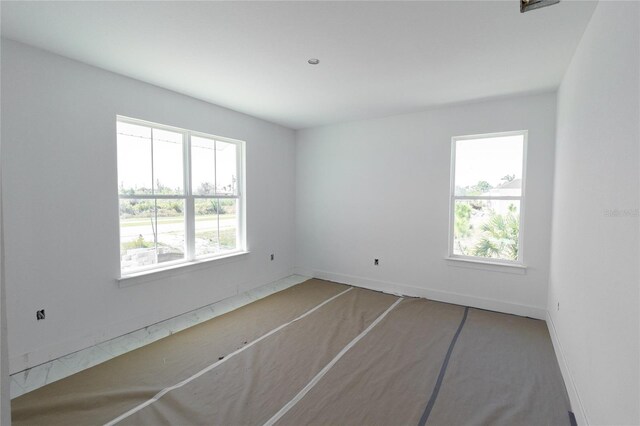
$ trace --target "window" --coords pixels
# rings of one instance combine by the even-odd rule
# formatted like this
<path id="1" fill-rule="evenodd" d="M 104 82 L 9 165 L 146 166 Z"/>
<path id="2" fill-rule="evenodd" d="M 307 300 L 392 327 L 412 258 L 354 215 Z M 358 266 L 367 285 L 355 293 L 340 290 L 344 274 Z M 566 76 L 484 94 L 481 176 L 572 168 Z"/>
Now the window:
<path id="1" fill-rule="evenodd" d="M 117 117 L 117 136 L 120 236 L 120 262 L 122 275 L 196 260 L 245 251 L 243 219 L 244 198 L 243 187 L 244 142 L 126 118 Z"/>
<path id="2" fill-rule="evenodd" d="M 452 138 L 452 156 L 450 220 L 450 257 L 493 262 L 522 264 L 522 243 L 523 229 L 521 223 L 524 208 L 526 131 L 458 137 Z"/>

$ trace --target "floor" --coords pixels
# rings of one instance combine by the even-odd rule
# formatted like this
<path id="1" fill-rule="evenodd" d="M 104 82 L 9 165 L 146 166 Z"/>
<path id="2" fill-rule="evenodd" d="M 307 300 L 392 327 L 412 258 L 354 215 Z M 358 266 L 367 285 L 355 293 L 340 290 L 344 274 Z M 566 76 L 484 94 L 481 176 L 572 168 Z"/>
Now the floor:
<path id="1" fill-rule="evenodd" d="M 13 424 L 81 425 L 86 424 L 268 424 L 414 424 L 421 425 L 504 424 L 571 424 L 569 403 L 545 323 L 537 320 L 415 298 L 404 298 L 319 280 L 310 280 L 127 353 L 12 400 Z"/>

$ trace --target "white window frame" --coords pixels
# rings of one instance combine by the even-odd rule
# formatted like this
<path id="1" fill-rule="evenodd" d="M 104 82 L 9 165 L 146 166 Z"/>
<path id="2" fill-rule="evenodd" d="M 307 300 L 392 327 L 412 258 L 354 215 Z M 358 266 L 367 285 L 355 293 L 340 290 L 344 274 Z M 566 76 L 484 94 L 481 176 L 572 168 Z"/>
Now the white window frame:
<path id="1" fill-rule="evenodd" d="M 524 232 L 525 205 L 527 152 L 528 130 L 511 131 L 482 134 L 458 136 L 452 137 L 451 141 L 450 194 L 449 235 L 449 259 L 467 261 L 475 263 L 524 267 Z M 459 196 L 455 195 L 455 174 L 456 152 L 456 144 L 458 141 L 479 139 L 486 139 L 507 136 L 523 136 L 523 145 L 522 184 L 521 192 L 520 196 Z M 454 254 L 455 206 L 456 200 L 515 200 L 520 201 L 520 209 L 518 244 L 518 260 L 488 258 L 477 256 Z"/>
<path id="2" fill-rule="evenodd" d="M 118 238 L 120 273 L 120 279 L 171 269 L 183 265 L 188 265 L 247 253 L 246 231 L 245 158 L 246 145 L 245 141 L 189 130 L 138 119 L 117 115 L 116 123 L 120 122 L 130 124 L 149 127 L 156 129 L 169 131 L 182 134 L 183 140 L 183 154 L 184 194 L 176 195 L 143 194 L 137 195 L 121 195 L 118 188 L 118 206 L 121 199 L 172 199 L 185 200 L 185 255 L 183 259 L 154 264 L 149 266 L 122 271 L 120 248 L 120 220 L 118 207 Z M 236 145 L 237 195 L 218 194 L 212 195 L 194 195 L 192 190 L 191 161 L 191 136 L 204 138 Z M 195 199 L 237 199 L 238 226 L 237 235 L 237 246 L 236 250 L 222 252 L 196 257 L 195 244 Z"/>

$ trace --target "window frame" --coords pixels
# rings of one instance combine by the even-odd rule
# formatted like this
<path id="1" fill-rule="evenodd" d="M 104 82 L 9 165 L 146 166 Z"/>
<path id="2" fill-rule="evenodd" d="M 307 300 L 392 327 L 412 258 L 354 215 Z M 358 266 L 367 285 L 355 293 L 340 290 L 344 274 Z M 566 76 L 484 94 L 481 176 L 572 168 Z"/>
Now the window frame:
<path id="1" fill-rule="evenodd" d="M 118 184 L 116 188 L 118 200 L 118 217 L 119 279 L 128 278 L 207 261 L 227 258 L 231 256 L 247 253 L 246 222 L 246 205 L 245 186 L 246 142 L 241 140 L 204 133 L 120 115 L 117 114 L 115 124 L 119 122 L 169 131 L 181 134 L 183 139 L 183 179 L 184 193 L 175 195 L 145 194 L 121 195 Z M 119 207 L 121 199 L 163 199 L 184 200 L 184 228 L 185 235 L 184 258 L 150 265 L 123 271 L 122 266 L 120 231 L 120 214 Z M 200 195 L 194 194 L 192 189 L 191 158 L 191 136 L 193 136 L 236 145 L 237 194 L 233 195 L 226 194 Z M 195 199 L 235 199 L 237 203 L 237 248 L 233 250 L 206 255 L 196 256 L 195 243 Z M 217 169 L 215 169 L 215 177 L 217 177 Z M 116 143 L 118 134 L 116 128 Z M 153 165 L 153 150 L 151 159 Z"/>
<path id="2" fill-rule="evenodd" d="M 517 130 L 511 131 L 458 136 L 451 137 L 450 181 L 449 218 L 448 259 L 453 260 L 458 260 L 481 264 L 524 267 L 525 251 L 524 249 L 525 217 L 526 186 L 528 139 L 528 130 Z M 456 145 L 458 141 L 481 139 L 488 139 L 509 136 L 523 136 L 522 175 L 522 184 L 520 196 L 456 196 L 455 191 Z M 518 260 L 490 258 L 478 256 L 464 255 L 454 253 L 455 230 L 455 204 L 457 200 L 516 200 L 520 202 L 519 215 L 518 242 Z"/>

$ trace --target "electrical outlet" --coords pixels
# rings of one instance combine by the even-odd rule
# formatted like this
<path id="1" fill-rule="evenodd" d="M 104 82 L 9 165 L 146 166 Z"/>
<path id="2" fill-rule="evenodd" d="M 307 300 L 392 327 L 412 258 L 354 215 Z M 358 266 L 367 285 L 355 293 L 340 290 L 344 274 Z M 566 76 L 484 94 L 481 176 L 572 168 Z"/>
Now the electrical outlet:
<path id="1" fill-rule="evenodd" d="M 374 266 L 378 266 L 379 264 L 379 259 L 375 258 L 377 259 L 374 259 Z"/>
<path id="2" fill-rule="evenodd" d="M 36 317 L 38 321 L 40 320 L 44 320 L 45 318 L 45 310 L 43 309 L 36 311 Z"/>
<path id="3" fill-rule="evenodd" d="M 275 254 L 271 254 L 270 256 L 270 260 L 273 261 L 275 256 L 273 255 Z"/>

